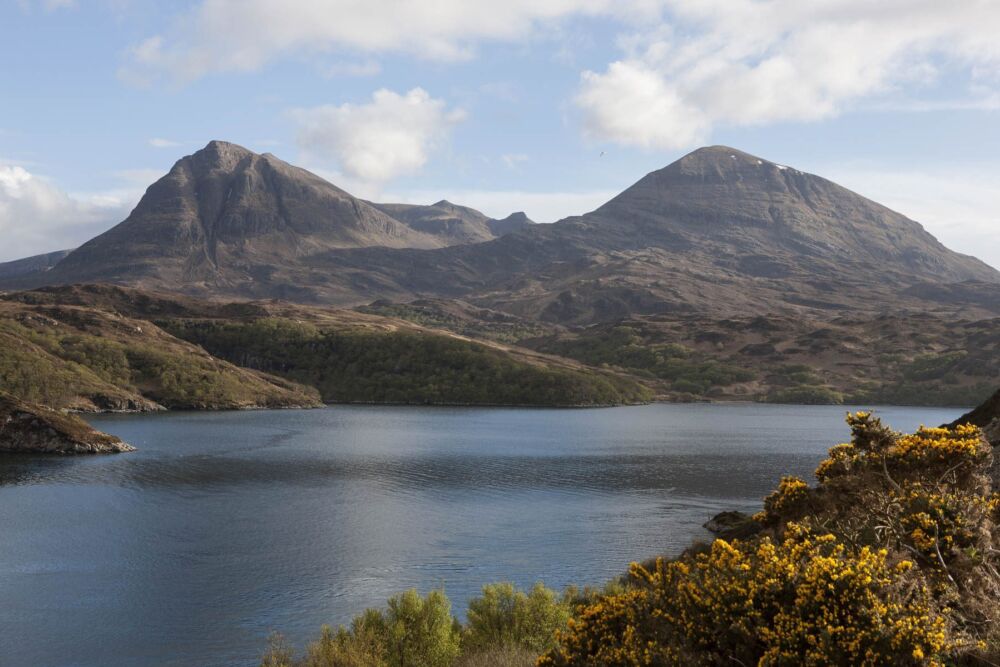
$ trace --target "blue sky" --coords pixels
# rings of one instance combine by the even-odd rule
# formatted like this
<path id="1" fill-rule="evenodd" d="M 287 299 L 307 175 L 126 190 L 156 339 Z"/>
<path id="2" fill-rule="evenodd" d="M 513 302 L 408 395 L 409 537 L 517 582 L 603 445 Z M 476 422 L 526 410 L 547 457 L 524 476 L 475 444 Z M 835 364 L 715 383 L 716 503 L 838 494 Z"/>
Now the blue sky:
<path id="1" fill-rule="evenodd" d="M 124 218 L 147 186 L 177 159 L 214 139 L 229 140 L 310 168 L 357 195 L 374 199 L 428 203 L 444 198 L 501 216 L 517 209 L 544 223 L 593 208 L 643 175 L 704 144 L 725 144 L 838 181 L 918 220 L 950 247 L 1000 264 L 1000 3 L 971 0 L 947 3 L 918 0 L 635 0 L 465 1 L 337 0 L 196 0 L 164 3 L 145 0 L 10 0 L 0 8 L 0 214 L 0 261 L 75 245 Z"/>

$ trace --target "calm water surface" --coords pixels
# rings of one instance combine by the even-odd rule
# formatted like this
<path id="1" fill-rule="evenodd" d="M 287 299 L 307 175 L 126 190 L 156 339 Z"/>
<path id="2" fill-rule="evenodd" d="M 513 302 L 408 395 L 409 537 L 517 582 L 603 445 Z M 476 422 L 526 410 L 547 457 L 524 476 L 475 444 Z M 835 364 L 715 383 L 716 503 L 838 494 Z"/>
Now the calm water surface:
<path id="1" fill-rule="evenodd" d="M 654 405 L 596 410 L 569 410 L 334 407 L 318 410 L 101 417 L 92 423 L 138 446 L 139 452 L 115 456 L 64 458 L 0 458 L 0 666 L 254 665 L 269 632 L 278 628 L 300 647 L 324 623 L 337 623 L 403 589 L 444 586 L 459 612 L 484 582 L 509 579 L 526 586 L 539 579 L 551 586 L 601 583 L 623 571 L 628 561 L 682 549 L 692 538 L 707 536 L 700 524 L 720 509 L 754 509 L 784 472 L 808 476 L 828 447 L 847 438 L 843 407 L 743 405 Z M 956 409 L 881 408 L 880 415 L 899 430 L 951 421 L 962 412 Z"/>

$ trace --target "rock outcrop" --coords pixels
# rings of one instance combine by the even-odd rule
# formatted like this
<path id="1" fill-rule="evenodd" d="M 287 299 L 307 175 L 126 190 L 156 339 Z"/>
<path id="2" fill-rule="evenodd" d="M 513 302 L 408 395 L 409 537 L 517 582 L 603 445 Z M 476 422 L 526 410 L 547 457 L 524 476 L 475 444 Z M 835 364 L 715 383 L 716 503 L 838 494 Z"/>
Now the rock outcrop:
<path id="1" fill-rule="evenodd" d="M 81 454 L 116 453 L 133 451 L 134 447 L 114 436 L 95 430 L 76 415 L 68 414 L 38 405 L 26 403 L 7 394 L 0 393 L 0 453 Z"/>
<path id="2" fill-rule="evenodd" d="M 968 423 L 974 424 L 982 429 L 987 439 L 996 447 L 1000 447 L 1000 389 L 982 404 L 958 419 L 952 425 Z"/>

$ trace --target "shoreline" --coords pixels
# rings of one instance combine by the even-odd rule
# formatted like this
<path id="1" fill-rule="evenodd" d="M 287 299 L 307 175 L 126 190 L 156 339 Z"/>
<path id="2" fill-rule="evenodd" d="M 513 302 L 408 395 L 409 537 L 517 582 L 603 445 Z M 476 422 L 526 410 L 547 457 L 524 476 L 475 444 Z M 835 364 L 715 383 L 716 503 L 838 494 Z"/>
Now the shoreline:
<path id="1" fill-rule="evenodd" d="M 59 410 L 67 414 L 85 415 L 133 415 L 200 412 L 233 412 L 267 410 L 300 410 L 321 409 L 325 407 L 344 406 L 450 408 L 460 407 L 467 408 L 580 410 L 589 409 L 604 409 L 620 407 L 633 407 L 658 404 L 679 405 L 727 405 L 740 406 L 763 405 L 804 407 L 802 406 L 818 407 L 822 406 L 852 408 L 860 406 L 970 410 L 973 405 L 940 404 L 876 403 L 787 403 L 733 399 L 678 400 L 655 399 L 650 401 L 626 403 L 588 404 L 483 403 L 437 402 L 439 403 L 380 401 L 330 401 L 317 404 L 287 405 L 278 406 L 258 405 L 215 407 L 201 407 L 122 410 L 85 410 L 73 409 Z"/>

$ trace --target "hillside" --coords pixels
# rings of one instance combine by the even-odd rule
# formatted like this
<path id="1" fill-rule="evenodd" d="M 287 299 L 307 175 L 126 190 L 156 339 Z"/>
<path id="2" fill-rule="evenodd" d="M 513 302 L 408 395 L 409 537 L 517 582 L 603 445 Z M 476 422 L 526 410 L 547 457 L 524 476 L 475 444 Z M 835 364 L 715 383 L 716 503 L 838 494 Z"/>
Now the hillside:
<path id="1" fill-rule="evenodd" d="M 370 203 L 358 199 L 309 172 L 224 142 L 215 142 L 178 162 L 167 176 L 154 183 L 126 221 L 74 251 L 48 271 L 0 281 L 12 288 L 97 280 L 216 298 L 279 298 L 298 302 L 355 306 L 378 300 L 456 299 L 527 319 L 566 324 L 588 324 L 641 315 L 701 314 L 719 317 L 768 313 L 825 317 L 846 313 L 939 312 L 979 318 L 1000 315 L 1000 273 L 977 260 L 948 250 L 914 221 L 820 177 L 721 146 L 702 148 L 647 176 L 593 212 L 545 225 L 532 224 L 520 215 L 494 222 L 479 212 L 444 201 L 428 206 Z"/>
<path id="2" fill-rule="evenodd" d="M 647 401 L 652 395 L 641 383 L 619 372 L 597 370 L 580 363 L 488 341 L 476 341 L 444 331 L 421 327 L 406 321 L 355 312 L 275 302 L 221 304 L 103 285 L 79 285 L 8 294 L 0 300 L 0 386 L 21 398 L 61 408 L 84 410 L 141 410 L 171 408 L 285 407 L 333 402 L 496 405 L 608 405 Z"/>
<path id="3" fill-rule="evenodd" d="M 270 375 L 239 367 L 208 355 L 203 349 L 173 337 L 148 320 L 89 305 L 65 304 L 54 298 L 43 304 L 28 304 L 17 301 L 16 296 L 0 299 L 0 388 L 23 400 L 55 408 L 85 411 L 144 411 L 166 409 L 226 409 L 260 407 L 307 407 L 319 404 L 316 391 Z"/>
<path id="4" fill-rule="evenodd" d="M 572 359 L 593 366 L 614 368 L 641 378 L 664 400 L 740 400 L 800 403 L 908 404 L 913 405 L 975 405 L 991 393 L 1000 382 L 1000 319 L 964 319 L 928 314 L 845 315 L 823 318 L 783 315 L 736 316 L 723 318 L 692 314 L 635 317 L 583 327 L 569 327 L 532 321 L 459 301 L 421 300 L 403 304 L 379 301 L 358 310 L 401 318 L 474 337 L 497 340 Z"/>

